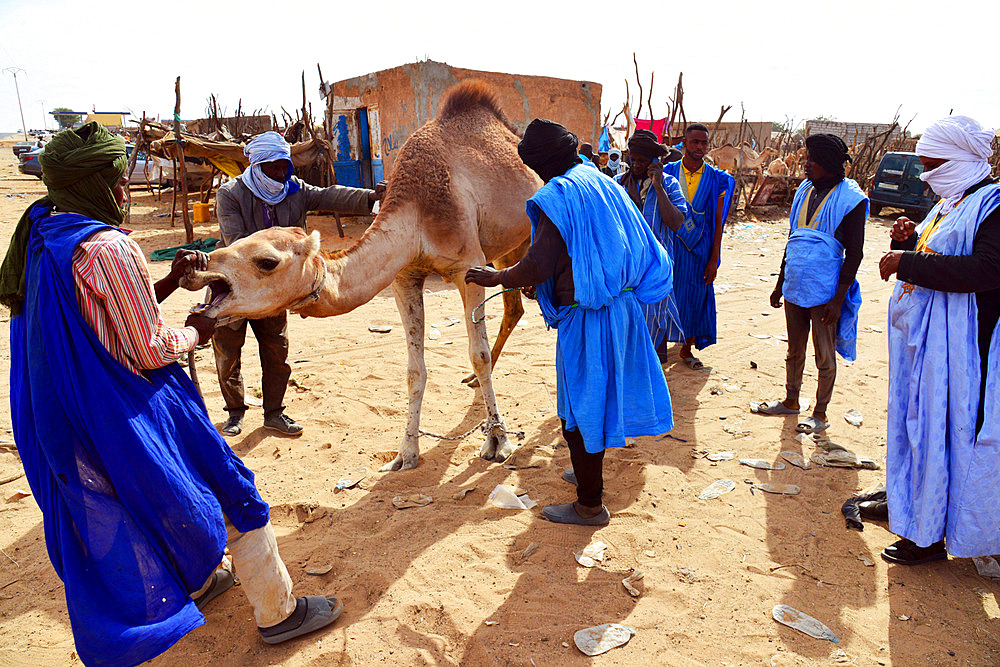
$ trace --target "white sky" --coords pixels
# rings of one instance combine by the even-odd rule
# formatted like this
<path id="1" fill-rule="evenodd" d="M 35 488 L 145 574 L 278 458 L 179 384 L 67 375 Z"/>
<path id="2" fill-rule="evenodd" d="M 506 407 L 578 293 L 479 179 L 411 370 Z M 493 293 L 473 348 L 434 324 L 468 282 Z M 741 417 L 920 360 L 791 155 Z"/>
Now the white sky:
<path id="1" fill-rule="evenodd" d="M 872 0 L 806 1 L 594 2 L 559 3 L 517 0 L 458 2 L 423 1 L 221 2 L 206 0 L 134 1 L 0 0 L 0 69 L 16 65 L 24 113 L 28 128 L 40 128 L 46 111 L 58 106 L 82 110 L 123 110 L 167 117 L 172 113 L 174 77 L 182 75 L 182 118 L 202 117 L 210 92 L 231 112 L 242 96 L 244 110 L 294 108 L 301 105 L 300 74 L 305 69 L 308 96 L 319 111 L 317 61 L 327 80 L 334 81 L 427 58 L 466 68 L 590 80 L 603 84 L 603 108 L 621 109 L 625 77 L 636 95 L 632 53 L 636 51 L 644 88 L 655 70 L 654 106 L 662 117 L 679 70 L 684 72 L 686 114 L 689 119 L 715 120 L 721 104 L 734 105 L 725 120 L 738 120 L 741 101 L 750 120 L 804 120 L 821 114 L 841 121 L 888 122 L 902 103 L 902 122 L 917 114 L 911 129 L 919 130 L 953 109 L 991 127 L 1000 125 L 1000 88 L 997 84 L 993 38 L 1000 10 L 993 0 L 905 1 Z M 0 77 L 0 131 L 12 132 L 22 127 L 12 77 L 4 72 Z"/>

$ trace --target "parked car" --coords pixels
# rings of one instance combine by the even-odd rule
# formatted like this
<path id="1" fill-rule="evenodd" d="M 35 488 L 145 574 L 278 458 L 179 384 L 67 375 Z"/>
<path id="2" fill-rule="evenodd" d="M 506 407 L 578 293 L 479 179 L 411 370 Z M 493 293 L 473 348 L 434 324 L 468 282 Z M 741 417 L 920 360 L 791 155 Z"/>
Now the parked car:
<path id="1" fill-rule="evenodd" d="M 129 180 L 129 185 L 145 185 L 147 181 L 147 173 L 149 184 L 157 183 L 160 177 L 159 164 L 155 158 L 151 158 L 145 151 L 140 151 L 137 156 L 135 165 Z M 130 159 L 134 148 L 133 144 L 127 144 L 126 149 L 127 153 Z"/>
<path id="2" fill-rule="evenodd" d="M 199 164 L 204 160 L 200 158 L 187 158 L 185 161 L 185 170 L 188 190 L 196 190 L 202 187 L 206 180 L 210 178 L 213 172 L 211 165 Z M 158 161 L 164 183 L 172 186 L 175 179 L 173 164 L 171 160 L 158 157 L 153 159 Z"/>
<path id="3" fill-rule="evenodd" d="M 870 212 L 872 216 L 879 216 L 883 207 L 903 208 L 907 216 L 918 222 L 924 218 L 938 199 L 927 184 L 919 179 L 924 167 L 916 154 L 911 152 L 890 152 L 884 156 L 878 167 L 869 192 Z"/>
<path id="4" fill-rule="evenodd" d="M 21 154 L 38 148 L 37 141 L 32 140 L 30 141 L 22 141 L 15 144 L 12 149 L 15 157 L 19 157 Z"/>
<path id="5" fill-rule="evenodd" d="M 31 150 L 26 152 L 22 152 L 19 156 L 18 170 L 23 174 L 35 176 L 41 180 L 41 166 L 38 158 L 44 150 L 44 147 Z"/>

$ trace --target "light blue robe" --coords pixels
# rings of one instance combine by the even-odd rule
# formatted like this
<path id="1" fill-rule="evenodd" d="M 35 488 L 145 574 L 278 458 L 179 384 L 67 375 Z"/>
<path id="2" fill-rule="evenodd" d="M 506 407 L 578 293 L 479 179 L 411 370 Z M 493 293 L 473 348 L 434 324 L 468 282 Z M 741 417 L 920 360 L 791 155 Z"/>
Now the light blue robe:
<path id="1" fill-rule="evenodd" d="M 945 538 L 948 551 L 958 558 L 1000 554 L 1000 386 L 1000 324 L 993 332 L 987 367 L 983 428 L 975 434 L 980 399 L 981 363 L 978 341 L 978 311 L 975 293 L 941 292 L 897 281 L 889 306 L 889 390 L 887 436 L 887 489 L 891 531 L 924 547 Z M 973 240 L 981 222 L 1000 205 L 1000 186 L 988 185 L 970 195 L 942 221 L 928 243 L 929 251 L 944 255 L 971 255 Z M 937 215 L 939 203 L 916 230 L 919 235 Z"/>
<path id="2" fill-rule="evenodd" d="M 868 214 L 868 198 L 855 181 L 845 178 L 835 186 L 818 206 L 812 220 L 801 226 L 803 209 L 808 212 L 808 202 L 814 190 L 812 182 L 808 180 L 802 182 L 795 194 L 789 216 L 791 231 L 786 247 L 785 277 L 782 289 L 784 297 L 790 302 L 803 308 L 810 308 L 828 303 L 835 296 L 839 286 L 839 276 L 845 258 L 843 245 L 835 238 L 835 234 L 846 215 L 864 200 L 866 222 Z M 846 360 L 856 360 L 856 347 L 858 314 L 862 302 L 859 282 L 855 279 L 845 297 L 838 322 L 837 350 Z"/>
<path id="3" fill-rule="evenodd" d="M 734 178 L 726 172 L 706 163 L 696 193 L 685 193 L 690 208 L 680 230 L 671 233 L 675 238 L 673 255 L 674 265 L 674 299 L 677 304 L 684 338 L 695 338 L 696 349 L 702 349 L 716 342 L 717 323 L 714 285 L 705 285 L 704 273 L 714 241 L 718 201 L 723 192 L 722 218 L 723 224 L 728 214 L 735 185 Z M 682 171 L 682 160 L 666 164 L 664 172 L 677 179 L 683 192 L 687 188 Z M 671 342 L 683 342 L 683 338 L 667 336 Z"/>
<path id="4" fill-rule="evenodd" d="M 575 304 L 555 306 L 553 278 L 538 286 L 537 298 L 547 325 L 558 330 L 556 361 L 558 413 L 568 429 L 580 431 L 587 452 L 598 453 L 608 447 L 624 447 L 626 436 L 659 435 L 673 428 L 671 402 L 664 375 L 646 327 L 641 305 L 663 301 L 673 288 L 670 259 L 623 189 L 602 174 L 584 165 L 578 165 L 544 185 L 527 203 L 533 238 L 542 212 L 557 226 L 572 260 Z"/>
<path id="5" fill-rule="evenodd" d="M 680 325 L 680 317 L 674 294 L 657 303 L 644 305 L 643 310 L 654 348 L 657 348 L 664 339 L 675 341 L 684 340 L 683 331 Z M 643 203 L 642 216 L 673 262 L 674 257 L 674 234 L 661 220 L 658 202 L 655 190 L 651 185 Z M 677 179 L 667 173 L 664 168 L 663 186 L 672 204 L 679 209 L 683 216 L 687 216 L 689 208 Z M 624 174 L 615 177 L 615 181 L 620 184 Z"/>

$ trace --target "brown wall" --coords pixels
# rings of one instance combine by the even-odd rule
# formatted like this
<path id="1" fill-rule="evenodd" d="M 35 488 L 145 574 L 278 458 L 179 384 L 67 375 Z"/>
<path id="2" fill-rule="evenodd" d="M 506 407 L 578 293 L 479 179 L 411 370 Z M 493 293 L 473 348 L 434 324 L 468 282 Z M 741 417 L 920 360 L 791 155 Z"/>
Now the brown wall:
<path id="1" fill-rule="evenodd" d="M 595 144 L 600 133 L 601 85 L 593 82 L 575 81 L 546 77 L 478 71 L 452 67 L 444 63 L 427 61 L 406 65 L 334 83 L 330 99 L 334 109 L 347 109 L 378 104 L 381 129 L 383 163 L 386 177 L 390 172 L 397 151 L 413 132 L 435 116 L 443 94 L 451 86 L 467 78 L 480 78 L 494 85 L 507 118 L 521 131 L 536 117 L 547 118 L 561 123 L 579 136 L 581 141 Z"/>

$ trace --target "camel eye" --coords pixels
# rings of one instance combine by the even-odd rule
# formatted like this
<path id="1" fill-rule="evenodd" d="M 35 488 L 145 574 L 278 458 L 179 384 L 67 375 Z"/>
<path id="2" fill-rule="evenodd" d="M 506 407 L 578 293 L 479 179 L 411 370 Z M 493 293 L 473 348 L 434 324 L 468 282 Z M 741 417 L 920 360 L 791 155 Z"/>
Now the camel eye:
<path id="1" fill-rule="evenodd" d="M 279 261 L 275 259 L 271 258 L 257 258 L 253 260 L 255 264 L 260 270 L 267 272 L 273 271 L 278 265 Z"/>

